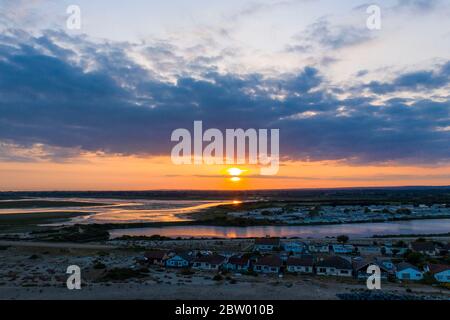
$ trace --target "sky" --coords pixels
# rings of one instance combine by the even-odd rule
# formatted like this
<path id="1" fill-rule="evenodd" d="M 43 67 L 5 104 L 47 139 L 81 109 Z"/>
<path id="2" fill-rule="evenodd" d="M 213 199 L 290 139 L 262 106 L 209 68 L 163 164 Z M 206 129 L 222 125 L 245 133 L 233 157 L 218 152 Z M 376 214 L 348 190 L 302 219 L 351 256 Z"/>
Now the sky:
<path id="1" fill-rule="evenodd" d="M 258 189 L 425 185 L 450 185 L 450 2 L 445 0 L 335 1 L 328 0 L 180 1 L 113 1 L 0 0 L 0 190 L 139 190 L 162 189 Z M 178 128 L 192 129 L 195 120 L 202 120 L 205 128 L 279 129 L 281 166 L 277 176 L 261 176 L 256 165 L 239 165 L 244 171 L 239 181 L 231 181 L 225 165 L 174 165 L 171 160 L 171 132 Z M 366 25 L 369 5 L 377 5 L 381 11 L 381 29 L 371 31 Z M 71 4 L 80 7 L 81 29 L 67 29 L 68 9 Z"/>

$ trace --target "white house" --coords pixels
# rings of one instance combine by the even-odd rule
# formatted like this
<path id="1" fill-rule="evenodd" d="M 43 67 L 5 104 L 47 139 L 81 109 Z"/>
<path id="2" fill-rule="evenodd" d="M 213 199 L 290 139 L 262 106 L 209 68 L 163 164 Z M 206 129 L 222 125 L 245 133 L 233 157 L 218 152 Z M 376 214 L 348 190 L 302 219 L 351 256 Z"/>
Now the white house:
<path id="1" fill-rule="evenodd" d="M 308 273 L 313 273 L 314 261 L 313 257 L 309 256 L 305 256 L 300 258 L 294 257 L 289 257 L 286 263 L 288 273 L 289 272 Z"/>
<path id="2" fill-rule="evenodd" d="M 332 256 L 325 258 L 316 263 L 316 273 L 319 275 L 338 276 L 351 277 L 353 269 L 352 265 L 350 261 L 342 257 L 338 256 Z"/>
<path id="3" fill-rule="evenodd" d="M 389 271 L 384 265 L 380 263 L 375 259 L 359 259 L 353 261 L 353 271 L 355 276 L 359 279 L 367 279 L 373 273 L 368 273 L 367 271 L 370 266 L 377 266 L 380 270 L 381 271 L 380 278 L 383 279 L 387 279 L 389 275 Z"/>
<path id="4" fill-rule="evenodd" d="M 408 248 L 406 247 L 399 247 L 387 246 L 387 244 L 384 248 L 385 252 L 386 255 L 393 256 L 401 256 L 405 254 L 407 252 Z"/>
<path id="5" fill-rule="evenodd" d="M 359 245 L 357 246 L 358 252 L 362 255 L 381 255 L 382 252 L 381 247 L 377 246 L 367 245 Z"/>
<path id="6" fill-rule="evenodd" d="M 314 253 L 329 253 L 329 251 L 330 249 L 328 244 L 322 243 L 310 243 L 308 246 L 308 251 Z"/>
<path id="7" fill-rule="evenodd" d="M 396 266 L 396 275 L 397 279 L 404 280 L 416 281 L 424 279 L 423 278 L 423 272 L 421 271 L 416 267 L 408 263 L 404 262 L 400 263 Z"/>
<path id="8" fill-rule="evenodd" d="M 393 272 L 395 268 L 395 266 L 391 259 L 387 257 L 376 257 L 375 260 L 378 264 L 380 264 L 388 270 L 389 272 Z"/>
<path id="9" fill-rule="evenodd" d="M 224 265 L 225 270 L 236 271 L 247 271 L 250 269 L 251 263 L 250 259 L 247 257 L 231 256 L 228 260 Z"/>
<path id="10" fill-rule="evenodd" d="M 222 265 L 225 261 L 227 259 L 223 256 L 219 255 L 212 254 L 214 255 L 208 255 L 195 258 L 192 263 L 192 268 L 202 270 L 218 270 Z"/>
<path id="11" fill-rule="evenodd" d="M 353 245 L 337 244 L 333 244 L 332 247 L 333 252 L 337 254 L 349 254 L 354 252 L 355 248 Z"/>
<path id="12" fill-rule="evenodd" d="M 159 251 L 153 250 L 155 251 L 149 251 L 145 253 L 144 258 L 145 256 L 145 261 L 149 264 L 151 264 L 163 266 L 165 265 L 165 262 L 169 257 L 166 251 Z"/>
<path id="13" fill-rule="evenodd" d="M 273 251 L 279 249 L 281 244 L 280 243 L 280 239 L 278 238 L 272 238 L 266 237 L 268 238 L 259 238 L 255 239 L 255 243 L 254 250 L 257 251 L 263 252 L 264 251 Z"/>
<path id="14" fill-rule="evenodd" d="M 425 267 L 425 270 L 431 274 L 438 282 L 446 283 L 450 283 L 450 266 L 446 265 L 436 264 L 429 264 L 429 265 Z"/>
<path id="15" fill-rule="evenodd" d="M 192 257 L 187 254 L 177 254 L 167 259 L 165 263 L 167 268 L 168 267 L 181 268 L 186 268 L 190 266 L 190 263 L 192 259 Z"/>
<path id="16" fill-rule="evenodd" d="M 449 254 L 450 250 L 450 243 L 445 244 L 444 246 L 439 249 L 440 253 L 440 255 L 444 256 Z"/>
<path id="17" fill-rule="evenodd" d="M 283 249 L 287 252 L 291 252 L 294 254 L 299 254 L 304 253 L 307 249 L 307 245 L 302 242 L 287 242 L 283 244 Z"/>
<path id="18" fill-rule="evenodd" d="M 260 273 L 274 273 L 278 274 L 281 270 L 282 264 L 283 266 L 282 261 L 280 257 L 276 256 L 266 256 L 259 258 L 255 264 L 254 265 L 254 271 Z"/>
<path id="19" fill-rule="evenodd" d="M 437 246 L 434 243 L 426 241 L 420 242 L 422 241 L 416 241 L 411 243 L 410 244 L 410 249 L 415 252 L 418 252 L 422 254 L 434 257 L 435 256 L 439 255 L 439 250 Z"/>

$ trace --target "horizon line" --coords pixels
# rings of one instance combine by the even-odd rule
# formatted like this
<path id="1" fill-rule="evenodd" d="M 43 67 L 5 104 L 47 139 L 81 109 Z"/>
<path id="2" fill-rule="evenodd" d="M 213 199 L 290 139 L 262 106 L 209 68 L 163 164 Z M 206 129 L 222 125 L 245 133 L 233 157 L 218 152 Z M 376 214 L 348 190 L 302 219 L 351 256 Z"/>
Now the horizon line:
<path id="1" fill-rule="evenodd" d="M 404 185 L 402 186 L 371 186 L 349 187 L 338 187 L 318 188 L 314 187 L 294 188 L 256 189 L 183 189 L 153 189 L 131 190 L 124 189 L 120 190 L 107 190 L 103 189 L 95 190 L 34 190 L 8 190 L 0 191 L 0 193 L 26 193 L 47 192 L 51 193 L 62 192 L 72 192 L 76 193 L 87 192 L 245 192 L 282 191 L 290 191 L 333 190 L 346 190 L 369 189 L 399 189 L 406 188 L 404 189 L 417 188 L 427 189 L 434 188 L 450 188 L 450 185 Z"/>

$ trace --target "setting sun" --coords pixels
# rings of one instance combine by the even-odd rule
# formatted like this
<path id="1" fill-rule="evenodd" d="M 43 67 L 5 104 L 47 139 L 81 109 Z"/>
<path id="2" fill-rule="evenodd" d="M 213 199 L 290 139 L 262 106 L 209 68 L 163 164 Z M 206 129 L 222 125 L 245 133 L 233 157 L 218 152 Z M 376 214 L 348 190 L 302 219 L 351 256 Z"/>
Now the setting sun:
<path id="1" fill-rule="evenodd" d="M 230 181 L 235 182 L 240 182 L 241 180 L 241 178 L 237 177 L 234 177 L 230 178 Z"/>
<path id="2" fill-rule="evenodd" d="M 231 168 L 226 171 L 230 174 L 228 175 L 235 176 L 239 176 L 244 172 L 246 171 L 244 170 L 239 169 L 241 168 Z"/>

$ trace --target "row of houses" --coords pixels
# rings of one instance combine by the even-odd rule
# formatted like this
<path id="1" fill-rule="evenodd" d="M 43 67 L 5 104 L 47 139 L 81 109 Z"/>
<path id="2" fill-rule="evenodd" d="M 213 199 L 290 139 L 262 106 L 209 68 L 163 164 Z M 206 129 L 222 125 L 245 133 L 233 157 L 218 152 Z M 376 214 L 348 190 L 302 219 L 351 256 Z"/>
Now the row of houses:
<path id="1" fill-rule="evenodd" d="M 257 273 L 272 274 L 290 273 L 311 274 L 326 276 L 349 277 L 355 277 L 359 279 L 364 279 L 368 277 L 367 268 L 371 265 L 375 265 L 380 268 L 382 280 L 390 277 L 411 281 L 423 279 L 425 272 L 431 273 L 438 282 L 450 282 L 450 266 L 435 264 L 427 265 L 423 271 L 405 261 L 395 265 L 390 259 L 382 258 L 364 259 L 359 257 L 354 258 L 336 255 L 321 257 L 315 257 L 311 255 L 291 256 L 285 258 L 278 254 L 270 254 L 261 256 L 243 255 L 232 255 L 228 257 L 224 255 L 215 254 L 197 255 L 190 252 L 184 252 L 180 253 L 160 251 L 150 251 L 145 254 L 146 263 L 173 268 L 190 268 L 198 270 L 213 271 L 226 270 L 234 272 L 245 272 L 252 271 Z"/>
<path id="2" fill-rule="evenodd" d="M 255 240 L 254 250 L 260 252 L 267 252 L 284 250 L 286 252 L 297 254 L 312 253 L 310 254 L 320 253 L 349 254 L 353 254 L 358 253 L 362 255 L 383 255 L 398 256 L 402 255 L 409 250 L 423 254 L 432 257 L 447 255 L 450 249 L 450 244 L 440 246 L 432 242 L 424 241 L 420 241 L 412 242 L 408 245 L 400 246 L 395 246 L 389 243 L 381 244 L 383 245 L 351 244 L 332 244 L 312 242 L 308 243 L 300 241 L 293 241 L 283 242 L 278 238 L 260 238 Z"/>

